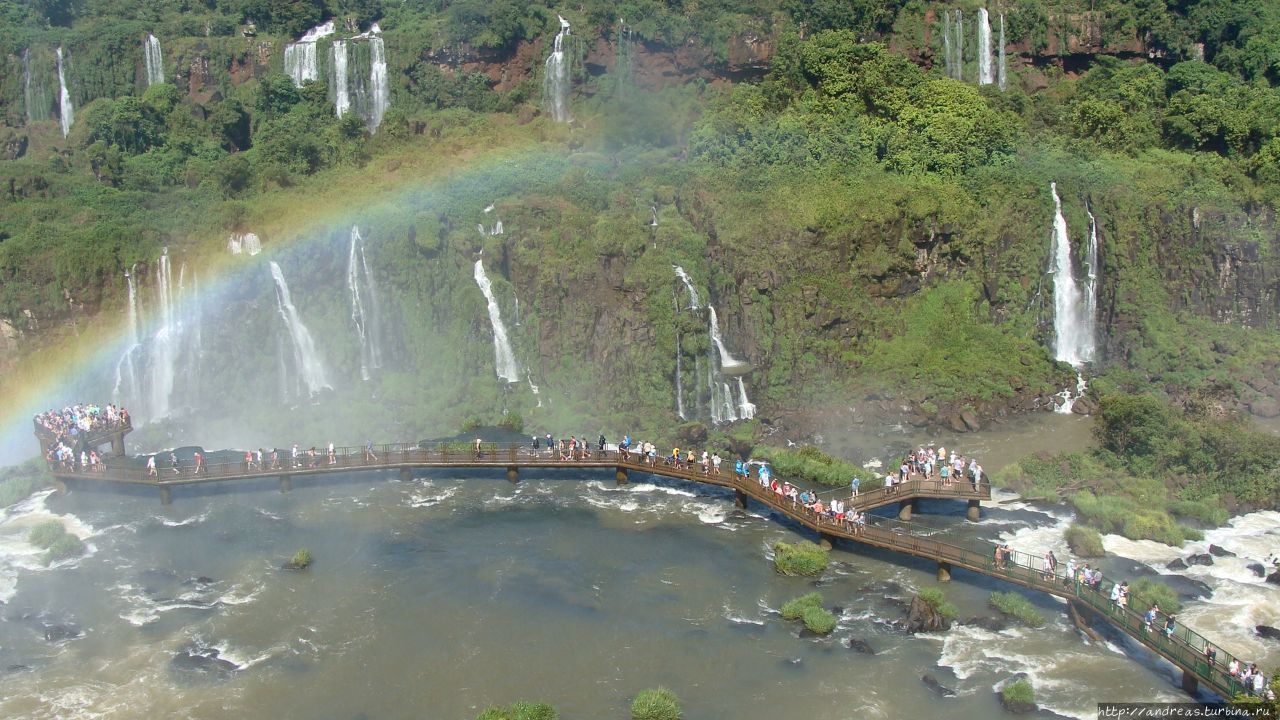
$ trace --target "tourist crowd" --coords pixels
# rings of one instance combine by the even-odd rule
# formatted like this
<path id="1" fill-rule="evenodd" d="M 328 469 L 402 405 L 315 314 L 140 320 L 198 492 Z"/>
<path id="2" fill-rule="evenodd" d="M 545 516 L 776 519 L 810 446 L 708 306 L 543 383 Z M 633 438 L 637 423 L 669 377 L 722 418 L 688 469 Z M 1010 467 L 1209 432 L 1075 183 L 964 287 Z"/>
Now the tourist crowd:
<path id="1" fill-rule="evenodd" d="M 52 441 L 46 443 L 45 459 L 51 469 L 60 469 L 65 472 L 85 471 L 102 473 L 106 468 L 104 459 L 95 449 L 83 446 L 79 440 L 94 434 L 131 426 L 131 419 L 126 409 L 117 407 L 113 404 L 102 406 L 94 404 L 75 404 L 64 408 L 60 411 L 52 409 L 35 415 L 33 419 L 38 435 L 52 436 Z"/>

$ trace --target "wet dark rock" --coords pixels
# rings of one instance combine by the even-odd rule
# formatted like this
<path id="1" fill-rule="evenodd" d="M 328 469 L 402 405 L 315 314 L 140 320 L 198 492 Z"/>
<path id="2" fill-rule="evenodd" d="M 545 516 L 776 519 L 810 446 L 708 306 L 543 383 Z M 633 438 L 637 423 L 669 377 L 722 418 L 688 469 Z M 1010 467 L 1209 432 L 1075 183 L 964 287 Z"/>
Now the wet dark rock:
<path id="1" fill-rule="evenodd" d="M 1008 712 L 1016 714 L 1024 714 L 1034 712 L 1038 710 L 1038 706 L 1034 703 L 1030 703 L 1014 700 L 1007 700 L 1001 691 L 996 694 L 1003 708 Z"/>
<path id="2" fill-rule="evenodd" d="M 937 678 L 930 674 L 925 674 L 922 678 L 923 684 L 932 691 L 942 697 L 952 697 L 957 694 L 954 690 L 941 685 Z"/>
<path id="3" fill-rule="evenodd" d="M 1261 637 L 1273 640 L 1280 640 L 1280 629 L 1266 625 L 1257 625 L 1255 628 L 1255 632 Z"/>
<path id="4" fill-rule="evenodd" d="M 56 642 L 77 637 L 82 633 L 77 626 L 67 623 L 61 624 L 46 625 L 43 630 L 44 639 L 49 642 Z"/>
<path id="5" fill-rule="evenodd" d="M 1276 570 L 1266 577 L 1266 582 L 1273 584 L 1280 585 L 1280 570 Z"/>
<path id="6" fill-rule="evenodd" d="M 1214 564 L 1213 556 L 1207 553 L 1201 553 L 1197 554 L 1193 554 L 1186 559 L 1186 563 L 1189 565 L 1194 565 L 1209 566 Z"/>
<path id="7" fill-rule="evenodd" d="M 213 584 L 217 581 L 209 577 L 205 576 L 197 576 L 199 577 L 190 578 L 183 584 L 190 585 L 208 585 Z"/>
<path id="8" fill-rule="evenodd" d="M 951 621 L 937 612 L 917 595 L 912 600 L 908 610 L 908 614 L 903 628 L 909 633 L 929 632 L 937 630 L 950 630 Z"/>
<path id="9" fill-rule="evenodd" d="M 1009 624 L 1007 620 L 1002 618 L 987 616 L 975 616 L 970 618 L 963 624 L 979 627 L 992 632 L 998 632 L 1007 629 Z"/>
<path id="10" fill-rule="evenodd" d="M 1261 563 L 1255 562 L 1247 564 L 1247 568 L 1251 571 L 1258 577 L 1266 577 L 1266 568 Z"/>
<path id="11" fill-rule="evenodd" d="M 1188 566 L 1186 562 L 1181 558 L 1177 558 L 1166 565 L 1166 569 L 1177 570 L 1185 570 Z"/>
<path id="12" fill-rule="evenodd" d="M 1217 545 L 1210 544 L 1208 550 L 1210 554 L 1216 557 L 1236 557 L 1235 553 L 1227 550 Z"/>
<path id="13" fill-rule="evenodd" d="M 5 672 L 10 673 L 28 672 L 32 670 L 30 666 L 23 664 L 11 664 L 6 667 Z"/>
<path id="14" fill-rule="evenodd" d="M 204 648 L 192 646 L 180 650 L 175 653 L 170 662 L 170 667 L 175 670 L 188 673 L 195 673 L 223 677 L 227 677 L 240 668 L 236 664 L 219 657 L 219 651 L 214 648 Z"/>
<path id="15" fill-rule="evenodd" d="M 867 641 L 856 638 L 850 638 L 847 645 L 850 649 L 859 653 L 867 655 L 874 655 L 876 654 L 874 650 Z"/>

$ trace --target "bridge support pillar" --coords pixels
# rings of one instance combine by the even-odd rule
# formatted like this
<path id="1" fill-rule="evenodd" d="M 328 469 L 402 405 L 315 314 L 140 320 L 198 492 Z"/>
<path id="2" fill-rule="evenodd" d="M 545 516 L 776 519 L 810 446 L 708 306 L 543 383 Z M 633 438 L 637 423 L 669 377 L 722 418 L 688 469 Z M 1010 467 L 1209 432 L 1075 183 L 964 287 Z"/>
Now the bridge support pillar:
<path id="1" fill-rule="evenodd" d="M 937 569 L 937 581 L 941 583 L 950 582 L 951 578 L 951 564 L 944 562 L 939 562 Z"/>
<path id="2" fill-rule="evenodd" d="M 978 522 L 981 516 L 980 503 L 979 499 L 970 499 L 968 502 L 967 517 L 968 520 L 974 522 Z"/>
<path id="3" fill-rule="evenodd" d="M 517 466 L 508 466 L 506 471 L 507 479 L 510 483 L 514 484 L 518 482 L 519 476 L 519 471 Z"/>
<path id="4" fill-rule="evenodd" d="M 163 507 L 170 507 L 172 504 L 172 495 L 171 488 L 167 486 L 162 486 L 159 488 L 160 492 L 160 500 Z"/>
<path id="5" fill-rule="evenodd" d="M 61 479 L 55 479 L 54 484 L 58 495 L 63 496 L 67 495 L 69 491 L 68 487 L 65 481 Z"/>
<path id="6" fill-rule="evenodd" d="M 915 509 L 916 503 L 914 499 L 900 501 L 900 507 L 898 516 L 900 520 L 909 521 L 912 517 L 913 512 Z"/>
<path id="7" fill-rule="evenodd" d="M 735 505 L 741 509 L 746 509 L 748 500 L 747 494 L 740 490 L 735 490 Z"/>
<path id="8" fill-rule="evenodd" d="M 824 533 L 820 533 L 818 545 L 825 550 L 833 550 L 835 538 Z"/>
<path id="9" fill-rule="evenodd" d="M 124 437 L 123 433 L 117 433 L 111 436 L 111 451 L 114 456 L 119 457 L 125 456 Z"/>
<path id="10" fill-rule="evenodd" d="M 615 473 L 615 480 L 617 485 L 626 485 L 629 481 L 629 472 L 627 468 L 623 467 L 617 467 Z"/>
<path id="11" fill-rule="evenodd" d="M 405 467 L 401 467 L 399 470 L 399 477 L 400 481 L 404 482 L 408 482 L 412 480 L 412 472 L 411 468 Z"/>
<path id="12" fill-rule="evenodd" d="M 279 487 L 281 493 L 287 493 L 291 491 L 292 487 L 292 478 L 289 476 L 279 476 Z"/>
<path id="13" fill-rule="evenodd" d="M 1186 669 L 1182 671 L 1181 685 L 1182 689 L 1191 696 L 1196 696 L 1198 689 L 1198 681 L 1196 676 Z"/>

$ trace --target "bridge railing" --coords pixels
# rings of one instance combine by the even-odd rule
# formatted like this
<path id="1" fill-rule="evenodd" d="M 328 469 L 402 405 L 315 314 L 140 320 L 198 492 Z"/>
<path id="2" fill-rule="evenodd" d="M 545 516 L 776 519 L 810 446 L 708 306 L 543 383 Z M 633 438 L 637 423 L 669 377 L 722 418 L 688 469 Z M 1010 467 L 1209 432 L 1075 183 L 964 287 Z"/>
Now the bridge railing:
<path id="1" fill-rule="evenodd" d="M 85 440 L 87 445 L 92 446 L 100 445 L 108 441 L 119 432 L 132 430 L 131 419 L 123 421 L 118 421 L 91 428 L 88 432 L 77 430 L 76 440 Z M 68 433 L 58 433 L 42 425 L 37 421 L 33 420 L 33 424 L 37 438 L 46 444 L 56 441 L 59 437 Z"/>

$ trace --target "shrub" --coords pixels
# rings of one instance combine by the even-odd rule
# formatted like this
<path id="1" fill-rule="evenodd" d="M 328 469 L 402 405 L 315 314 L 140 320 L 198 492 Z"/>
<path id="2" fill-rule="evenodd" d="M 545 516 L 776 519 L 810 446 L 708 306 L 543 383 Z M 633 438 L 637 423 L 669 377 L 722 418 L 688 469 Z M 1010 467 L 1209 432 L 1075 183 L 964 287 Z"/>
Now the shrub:
<path id="1" fill-rule="evenodd" d="M 558 720 L 558 714 L 550 705 L 540 702 L 519 701 L 507 707 L 496 706 L 488 708 L 479 715 L 476 720 Z"/>
<path id="2" fill-rule="evenodd" d="M 1158 604 L 1161 612 L 1168 614 L 1176 614 L 1181 610 L 1177 592 L 1167 585 L 1150 578 L 1142 578 L 1130 584 L 1129 597 L 1130 595 L 1129 607 L 1138 612 L 1144 612 L 1153 603 Z"/>
<path id="3" fill-rule="evenodd" d="M 1032 627 L 1042 627 L 1045 623 L 1044 617 L 1025 596 L 1015 592 L 993 592 L 989 599 L 989 604 L 1002 613 L 1016 618 Z"/>
<path id="4" fill-rule="evenodd" d="M 308 549 L 304 548 L 297 551 L 285 566 L 289 569 L 294 569 L 298 570 L 305 569 L 312 563 L 312 556 Z"/>
<path id="5" fill-rule="evenodd" d="M 1008 704 L 1021 703 L 1034 706 L 1035 702 L 1034 688 L 1026 679 L 1020 679 L 1012 683 L 1007 684 L 1001 689 L 1001 694 L 1005 703 Z"/>
<path id="6" fill-rule="evenodd" d="M 60 560 L 81 556 L 86 552 L 86 545 L 76 536 L 65 532 L 48 547 L 44 557 L 44 563 L 47 565 Z"/>
<path id="7" fill-rule="evenodd" d="M 949 618 L 955 618 L 958 614 L 958 609 L 946 599 L 944 592 L 938 588 L 923 588 L 917 592 L 917 596 L 935 612 L 944 617 Z"/>
<path id="8" fill-rule="evenodd" d="M 778 542 L 774 544 L 775 568 L 778 573 L 789 576 L 819 576 L 825 569 L 828 562 L 828 551 L 809 541 L 802 541 L 792 544 Z"/>
<path id="9" fill-rule="evenodd" d="M 1182 518 L 1193 519 L 1212 526 L 1219 526 L 1225 523 L 1229 516 L 1228 512 L 1216 504 L 1217 498 L 1206 498 L 1199 500 L 1179 500 L 1170 504 L 1168 510 L 1174 515 Z"/>
<path id="10" fill-rule="evenodd" d="M 482 419 L 478 416 L 473 415 L 466 418 L 463 421 L 460 429 L 462 433 L 469 433 L 480 427 L 482 427 L 484 423 Z"/>
<path id="11" fill-rule="evenodd" d="M 854 476 L 862 478 L 861 490 L 866 490 L 880 487 L 882 483 L 875 474 L 853 464 L 836 459 L 813 446 L 805 446 L 798 449 L 789 449 L 764 446 L 758 446 L 751 451 L 757 459 L 769 460 L 778 476 L 787 478 L 800 479 L 831 487 L 848 487 Z"/>
<path id="12" fill-rule="evenodd" d="M 820 593 L 814 592 L 793 599 L 785 603 L 781 609 L 781 614 L 783 618 L 790 620 L 802 619 L 804 615 L 805 610 L 812 607 L 822 607 L 822 598 Z"/>
<path id="13" fill-rule="evenodd" d="M 41 523 L 30 530 L 27 539 L 30 544 L 42 548 L 50 548 L 58 539 L 67 534 L 65 529 L 61 523 L 55 520 L 50 520 Z"/>
<path id="14" fill-rule="evenodd" d="M 1078 556 L 1088 558 L 1104 557 L 1105 552 L 1100 534 L 1095 529 L 1078 524 L 1072 524 L 1065 534 L 1066 541 L 1072 552 Z"/>
<path id="15" fill-rule="evenodd" d="M 830 633 L 836 626 L 837 622 L 834 614 L 822 607 L 806 607 L 803 613 L 803 621 L 806 628 L 810 631 L 817 634 L 824 635 Z"/>
<path id="16" fill-rule="evenodd" d="M 524 431 L 524 422 L 522 417 L 519 413 L 512 411 L 504 415 L 497 423 L 498 427 L 519 433 Z"/>
<path id="17" fill-rule="evenodd" d="M 669 690 L 661 687 L 641 691 L 633 702 L 631 708 L 631 714 L 632 720 L 679 720 L 682 716 L 677 696 Z"/>

